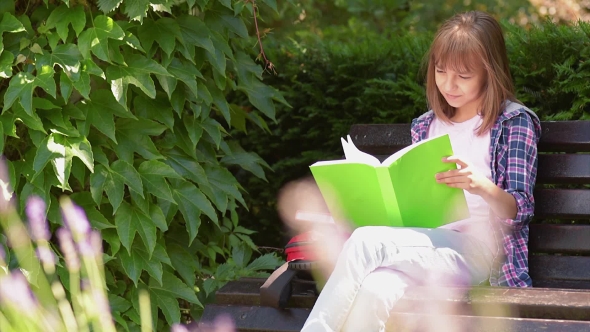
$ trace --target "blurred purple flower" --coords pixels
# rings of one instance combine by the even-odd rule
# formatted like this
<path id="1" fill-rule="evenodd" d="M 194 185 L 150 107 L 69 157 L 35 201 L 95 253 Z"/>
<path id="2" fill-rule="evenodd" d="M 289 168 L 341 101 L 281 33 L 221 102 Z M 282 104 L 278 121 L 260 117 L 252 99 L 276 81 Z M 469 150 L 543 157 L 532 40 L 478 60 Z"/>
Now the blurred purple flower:
<path id="1" fill-rule="evenodd" d="M 62 203 L 62 215 L 66 226 L 72 233 L 76 241 L 80 240 L 80 239 L 85 237 L 91 229 L 90 225 L 87 219 L 85 212 L 81 207 L 74 204 L 70 201 L 67 201 L 67 203 Z"/>
<path id="2" fill-rule="evenodd" d="M 81 255 L 93 258 L 102 255 L 103 251 L 102 250 L 102 239 L 99 231 L 95 230 L 92 230 L 87 237 L 81 240 L 77 243 L 79 251 Z"/>
<path id="3" fill-rule="evenodd" d="M 96 308 L 96 312 L 98 312 L 99 318 L 104 326 L 112 324 L 111 309 L 110 304 L 109 306 L 109 301 L 102 290 L 96 289 L 92 289 L 92 297 L 94 300 L 94 304 Z"/>
<path id="4" fill-rule="evenodd" d="M 49 247 L 45 246 L 41 246 L 36 249 L 36 253 L 38 258 L 43 264 L 54 265 L 56 264 L 56 257 L 54 253 Z"/>
<path id="5" fill-rule="evenodd" d="M 31 314 L 33 309 L 37 307 L 38 304 L 34 296 L 24 275 L 19 270 L 15 270 L 1 279 L 0 280 L 0 302 L 4 305 L 11 305 L 22 310 L 23 313 Z"/>
<path id="6" fill-rule="evenodd" d="M 60 247 L 65 259 L 66 264 L 69 271 L 78 271 L 80 267 L 80 263 L 79 258 L 75 249 L 74 243 L 71 234 L 68 229 L 62 227 L 58 229 L 56 233 L 59 240 Z"/>
<path id="7" fill-rule="evenodd" d="M 26 213 L 29 223 L 33 240 L 39 241 L 40 240 L 44 240 L 48 241 L 51 235 L 49 231 L 48 225 L 46 219 L 46 205 L 44 201 L 40 197 L 36 196 L 30 196 L 27 201 L 26 209 Z"/>
<path id="8" fill-rule="evenodd" d="M 193 323 L 189 324 L 188 331 L 211 332 L 235 332 L 236 330 L 233 321 L 230 316 L 223 314 L 216 316 L 213 322 L 200 322 L 196 325 L 199 327 L 195 327 Z"/>
<path id="9" fill-rule="evenodd" d="M 189 332 L 189 331 L 186 326 L 178 323 L 171 325 L 171 332 Z"/>

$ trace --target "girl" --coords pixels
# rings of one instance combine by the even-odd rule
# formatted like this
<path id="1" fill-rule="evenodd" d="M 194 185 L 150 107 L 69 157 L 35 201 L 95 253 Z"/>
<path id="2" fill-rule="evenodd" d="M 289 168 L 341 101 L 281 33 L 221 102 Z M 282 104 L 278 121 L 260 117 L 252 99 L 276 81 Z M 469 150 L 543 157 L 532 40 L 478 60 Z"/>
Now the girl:
<path id="1" fill-rule="evenodd" d="M 534 206 L 533 191 L 536 178 L 537 156 L 537 143 L 541 132 L 539 118 L 515 99 L 504 40 L 499 23 L 489 15 L 481 12 L 468 12 L 455 16 L 443 24 L 437 33 L 428 54 L 426 90 L 430 111 L 412 121 L 412 139 L 414 143 L 434 135 L 449 134 L 455 154 L 442 161 L 458 164 L 458 169 L 437 174 L 435 179 L 439 184 L 464 189 L 471 217 L 436 229 L 380 227 L 364 227 L 356 229 L 344 245 L 333 271 L 301 331 L 384 331 L 391 309 L 409 284 L 444 286 L 476 285 L 489 282 L 493 286 L 532 287 L 527 264 L 528 223 L 532 219 Z"/>

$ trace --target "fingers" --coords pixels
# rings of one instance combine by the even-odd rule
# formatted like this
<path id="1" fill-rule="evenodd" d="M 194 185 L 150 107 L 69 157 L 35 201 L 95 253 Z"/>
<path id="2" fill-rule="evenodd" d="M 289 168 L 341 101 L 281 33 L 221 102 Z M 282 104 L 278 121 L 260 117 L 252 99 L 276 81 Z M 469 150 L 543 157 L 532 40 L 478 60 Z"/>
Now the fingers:
<path id="1" fill-rule="evenodd" d="M 469 177 L 462 175 L 453 175 L 455 176 L 437 177 L 436 179 L 438 183 L 453 184 L 468 184 L 472 181 Z"/>
<path id="2" fill-rule="evenodd" d="M 436 179 L 443 179 L 451 177 L 463 177 L 471 175 L 471 171 L 468 169 L 465 168 L 461 169 L 456 169 L 448 171 L 437 173 L 435 176 Z"/>
<path id="3" fill-rule="evenodd" d="M 466 161 L 457 156 L 448 156 L 450 157 L 443 158 L 442 161 L 445 162 L 451 162 L 455 163 L 461 167 L 462 168 L 466 168 L 468 165 Z"/>

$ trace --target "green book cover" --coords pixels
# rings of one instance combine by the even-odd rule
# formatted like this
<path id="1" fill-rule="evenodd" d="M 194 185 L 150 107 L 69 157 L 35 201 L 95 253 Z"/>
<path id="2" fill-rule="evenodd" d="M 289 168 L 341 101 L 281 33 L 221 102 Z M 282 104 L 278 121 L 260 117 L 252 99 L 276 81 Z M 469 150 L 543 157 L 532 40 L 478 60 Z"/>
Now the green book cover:
<path id="1" fill-rule="evenodd" d="M 437 183 L 434 174 L 457 168 L 456 164 L 442 162 L 443 157 L 454 155 L 448 134 L 421 141 L 396 152 L 381 163 L 378 159 L 357 149 L 348 136 L 348 141 L 342 140 L 346 160 L 321 161 L 309 166 L 318 186 L 334 219 L 348 222 L 353 227 L 373 225 L 434 228 L 442 225 L 470 217 L 463 190 Z"/>

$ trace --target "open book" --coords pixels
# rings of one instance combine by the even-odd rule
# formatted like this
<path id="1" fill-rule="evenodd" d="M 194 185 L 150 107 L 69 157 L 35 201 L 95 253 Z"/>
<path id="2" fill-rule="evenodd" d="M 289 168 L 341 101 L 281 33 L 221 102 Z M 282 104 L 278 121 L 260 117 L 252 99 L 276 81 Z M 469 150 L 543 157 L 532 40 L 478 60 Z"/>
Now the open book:
<path id="1" fill-rule="evenodd" d="M 427 139 L 398 151 L 381 162 L 375 157 L 359 150 L 348 135 L 348 141 L 341 138 L 346 160 L 320 161 L 309 167 L 334 219 L 349 222 L 352 227 L 375 225 L 436 228 L 442 225 L 470 217 L 463 190 L 437 183 L 435 177 L 437 173 L 457 168 L 456 163 L 443 163 L 441 158 L 454 155 L 448 134 Z"/>

